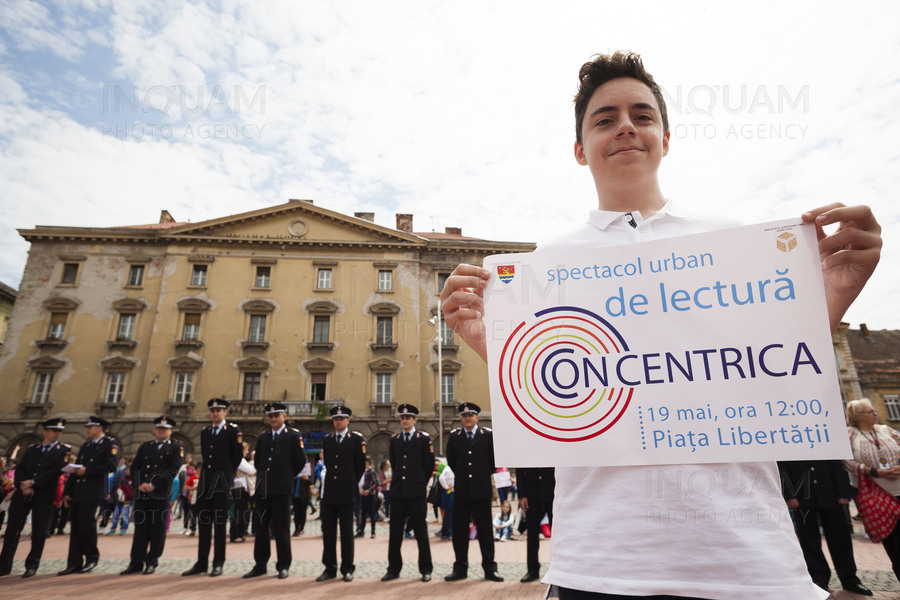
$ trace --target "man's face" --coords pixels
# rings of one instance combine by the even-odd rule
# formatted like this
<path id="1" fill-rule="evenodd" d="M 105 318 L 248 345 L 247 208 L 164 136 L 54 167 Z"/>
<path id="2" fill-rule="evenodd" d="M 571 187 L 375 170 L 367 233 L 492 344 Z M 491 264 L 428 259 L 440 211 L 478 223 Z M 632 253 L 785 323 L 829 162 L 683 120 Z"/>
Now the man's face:
<path id="1" fill-rule="evenodd" d="M 212 422 L 216 425 L 220 425 L 224 420 L 227 414 L 227 410 L 220 407 L 210 408 L 210 415 Z"/>
<path id="2" fill-rule="evenodd" d="M 155 437 L 158 442 L 162 442 L 166 441 L 170 437 L 172 433 L 172 429 L 164 427 L 155 427 Z"/>
<path id="3" fill-rule="evenodd" d="M 478 415 L 475 413 L 463 413 L 461 417 L 462 424 L 465 429 L 470 430 L 477 424 L 478 420 Z"/>
<path id="4" fill-rule="evenodd" d="M 417 418 L 414 416 L 402 415 L 400 419 L 402 430 L 405 432 L 410 432 L 417 422 Z"/>
<path id="5" fill-rule="evenodd" d="M 44 443 L 47 445 L 51 445 L 57 442 L 60 437 L 62 432 L 60 430 L 50 429 L 44 429 L 43 433 Z"/>
<path id="6" fill-rule="evenodd" d="M 661 160 L 668 152 L 669 133 L 664 131 L 658 104 L 649 87 L 634 78 L 618 78 L 607 82 L 595 90 L 588 104 L 582 125 L 582 143 L 575 143 L 575 156 L 578 163 L 589 167 L 598 189 L 604 187 L 621 190 L 640 186 L 651 178 L 654 185 Z"/>
<path id="7" fill-rule="evenodd" d="M 99 438 L 103 434 L 102 428 L 98 425 L 91 425 L 85 427 L 85 432 L 88 439 L 95 440 Z"/>
<path id="8" fill-rule="evenodd" d="M 279 430 L 285 423 L 286 419 L 286 416 L 284 412 L 279 412 L 268 415 L 268 421 L 273 431 Z"/>
<path id="9" fill-rule="evenodd" d="M 333 418 L 333 424 L 336 432 L 343 432 L 347 428 L 349 421 L 349 417 L 337 416 Z"/>

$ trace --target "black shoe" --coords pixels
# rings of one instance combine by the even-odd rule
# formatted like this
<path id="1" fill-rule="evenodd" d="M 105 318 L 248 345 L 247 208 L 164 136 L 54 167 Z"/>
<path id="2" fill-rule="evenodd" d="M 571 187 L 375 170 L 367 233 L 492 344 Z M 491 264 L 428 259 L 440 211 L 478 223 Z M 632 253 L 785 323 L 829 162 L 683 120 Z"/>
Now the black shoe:
<path id="1" fill-rule="evenodd" d="M 142 573 L 143 569 L 142 565 L 138 564 L 130 563 L 127 568 L 119 573 L 121 575 L 126 575 L 138 573 Z"/>
<path id="2" fill-rule="evenodd" d="M 278 571 L 277 578 L 280 579 L 285 579 L 289 577 L 289 569 L 281 569 L 279 570 Z"/>
<path id="3" fill-rule="evenodd" d="M 525 575 L 520 581 L 522 583 L 528 583 L 533 581 L 540 580 L 540 575 L 538 571 L 528 571 Z"/>
<path id="4" fill-rule="evenodd" d="M 326 570 L 318 577 L 317 576 L 316 582 L 322 582 L 327 580 L 336 578 L 336 574 L 330 572 Z"/>
<path id="5" fill-rule="evenodd" d="M 4 570 L 0 570 L 0 576 L 6 576 L 11 574 L 11 569 L 2 569 Z"/>
<path id="6" fill-rule="evenodd" d="M 182 576 L 189 576 L 201 574 L 205 574 L 207 571 L 207 567 L 202 567 L 198 564 L 194 564 L 190 569 L 182 573 Z"/>
<path id="7" fill-rule="evenodd" d="M 432 573 L 425 573 L 427 574 L 422 574 L 421 579 L 422 582 L 427 582 L 431 581 L 432 577 Z"/>
<path id="8" fill-rule="evenodd" d="M 484 579 L 486 580 L 498 582 L 503 582 L 504 578 L 499 575 L 495 570 L 490 572 L 486 572 Z"/>
<path id="9" fill-rule="evenodd" d="M 299 529 L 295 529 L 292 535 L 294 536 L 292 537 L 298 537 L 301 535 L 301 531 Z"/>
<path id="10" fill-rule="evenodd" d="M 253 569 L 242 576 L 243 579 L 247 579 L 256 577 L 261 576 L 266 574 L 266 569 L 264 568 L 254 567 Z"/>
<path id="11" fill-rule="evenodd" d="M 22 578 L 28 578 L 32 577 L 37 574 L 37 569 L 35 568 L 29 568 L 27 569 L 26 569 L 22 576 Z"/>
<path id="12" fill-rule="evenodd" d="M 209 575 L 211 577 L 215 577 L 219 576 L 223 574 L 223 566 L 221 565 L 214 565 Z"/>
<path id="13" fill-rule="evenodd" d="M 399 577 L 399 575 L 400 574 L 389 571 L 381 578 L 381 582 L 385 582 L 400 578 Z"/>
<path id="14" fill-rule="evenodd" d="M 462 580 L 467 578 L 467 574 L 454 571 L 447 575 L 444 580 L 449 582 L 453 581 Z"/>
<path id="15" fill-rule="evenodd" d="M 58 576 L 62 576 L 80 572 L 80 568 L 78 567 L 68 567 L 63 570 L 58 572 L 57 574 Z"/>
<path id="16" fill-rule="evenodd" d="M 157 567 L 156 565 L 146 565 L 143 571 L 144 576 L 145 575 L 149 575 L 154 573 Z"/>
<path id="17" fill-rule="evenodd" d="M 351 582 L 353 579 L 353 573 L 346 573 L 344 574 L 343 575 L 343 581 L 346 582 Z"/>
<path id="18" fill-rule="evenodd" d="M 362 531 L 357 531 L 354 537 L 359 538 L 363 537 L 364 536 L 364 532 Z"/>
<path id="19" fill-rule="evenodd" d="M 859 582 L 848 585 L 842 585 L 843 589 L 853 593 L 865 596 L 873 596 L 873 592 L 869 589 Z"/>
<path id="20" fill-rule="evenodd" d="M 95 561 L 91 562 L 87 562 L 79 571 L 81 573 L 88 573 L 92 571 L 96 568 L 98 563 Z"/>

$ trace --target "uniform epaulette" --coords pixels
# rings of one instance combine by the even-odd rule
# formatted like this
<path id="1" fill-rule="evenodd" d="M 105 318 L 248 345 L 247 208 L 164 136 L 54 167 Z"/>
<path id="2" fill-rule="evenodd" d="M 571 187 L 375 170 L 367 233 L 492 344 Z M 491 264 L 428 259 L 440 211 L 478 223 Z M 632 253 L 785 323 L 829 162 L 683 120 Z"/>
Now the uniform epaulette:
<path id="1" fill-rule="evenodd" d="M 455 428 L 457 429 L 453 429 L 450 433 L 452 435 L 458 433 L 463 428 Z"/>
<path id="2" fill-rule="evenodd" d="M 71 445 L 65 444 L 63 443 L 59 444 L 63 447 L 64 447 L 70 451 L 71 451 L 72 448 Z"/>
<path id="3" fill-rule="evenodd" d="M 42 442 L 37 442 L 35 443 L 30 445 L 29 448 L 34 447 L 38 447 L 42 445 Z"/>
<path id="4" fill-rule="evenodd" d="M 296 433 L 300 434 L 301 432 L 297 429 L 292 427 L 288 427 L 288 429 Z"/>
<path id="5" fill-rule="evenodd" d="M 390 437 L 395 438 L 399 439 L 402 435 L 403 432 L 399 432 L 395 434 Z"/>
<path id="6" fill-rule="evenodd" d="M 230 428 L 239 429 L 238 425 L 235 425 L 237 424 L 231 422 L 227 422 L 226 425 L 232 427 Z"/>
<path id="7" fill-rule="evenodd" d="M 489 428 L 483 427 L 480 428 L 486 432 L 491 432 L 493 431 Z"/>
<path id="8" fill-rule="evenodd" d="M 420 434 L 425 437 L 429 437 L 430 439 L 430 434 L 424 431 L 417 430 L 416 433 L 419 434 Z"/>
<path id="9" fill-rule="evenodd" d="M 350 433 L 362 438 L 365 439 L 364 435 L 360 432 L 356 431 L 351 431 Z"/>

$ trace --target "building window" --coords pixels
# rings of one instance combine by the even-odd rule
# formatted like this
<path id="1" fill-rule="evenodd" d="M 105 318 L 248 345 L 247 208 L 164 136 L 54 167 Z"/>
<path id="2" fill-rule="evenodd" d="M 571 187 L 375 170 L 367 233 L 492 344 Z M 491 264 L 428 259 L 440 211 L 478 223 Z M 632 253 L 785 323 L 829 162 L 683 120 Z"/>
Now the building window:
<path id="1" fill-rule="evenodd" d="M 449 273 L 439 273 L 437 277 L 437 292 L 439 295 L 442 291 L 446 281 L 450 275 Z"/>
<path id="2" fill-rule="evenodd" d="M 190 402 L 191 398 L 193 380 L 194 372 L 177 372 L 175 379 L 175 386 L 173 398 L 175 403 L 185 403 Z"/>
<path id="3" fill-rule="evenodd" d="M 441 322 L 441 346 L 454 346 L 453 331 L 451 327 L 447 324 L 446 320 L 442 319 Z"/>
<path id="4" fill-rule="evenodd" d="M 312 373 L 310 377 L 310 401 L 317 402 L 324 402 L 326 397 L 326 373 Z"/>
<path id="5" fill-rule="evenodd" d="M 377 317 L 376 328 L 376 344 L 381 345 L 389 345 L 393 344 L 393 337 L 392 333 L 393 317 Z"/>
<path id="6" fill-rule="evenodd" d="M 391 291 L 393 288 L 392 278 L 393 272 L 390 270 L 378 270 L 378 291 Z"/>
<path id="7" fill-rule="evenodd" d="M 314 329 L 313 342 L 319 344 L 329 343 L 330 317 L 328 316 L 314 316 Z"/>
<path id="8" fill-rule="evenodd" d="M 141 286 L 142 284 L 145 269 L 144 265 L 131 265 L 130 267 L 127 286 Z"/>
<path id="9" fill-rule="evenodd" d="M 332 289 L 332 270 L 329 268 L 319 268 L 317 278 L 317 289 Z"/>
<path id="10" fill-rule="evenodd" d="M 266 319 L 266 315 L 250 315 L 250 328 L 249 330 L 248 341 L 252 343 L 260 343 L 265 342 Z"/>
<path id="11" fill-rule="evenodd" d="M 37 373 L 33 392 L 31 402 L 35 404 L 46 404 L 49 400 L 49 395 L 54 373 L 42 372 L 41 373 Z"/>
<path id="12" fill-rule="evenodd" d="M 105 403 L 120 403 L 122 400 L 123 388 L 124 390 L 125 373 L 118 372 L 114 373 L 109 373 L 107 383 L 105 398 Z"/>
<path id="13" fill-rule="evenodd" d="M 260 288 L 266 288 L 270 287 L 271 267 L 267 266 L 257 266 L 256 269 L 255 283 L 255 287 Z"/>
<path id="14" fill-rule="evenodd" d="M 201 315 L 200 313 L 185 313 L 182 341 L 191 341 L 198 340 L 199 336 Z"/>
<path id="15" fill-rule="evenodd" d="M 61 284 L 69 285 L 73 285 L 77 282 L 78 267 L 79 267 L 78 263 L 64 263 L 61 279 Z"/>
<path id="16" fill-rule="evenodd" d="M 883 397 L 888 413 L 888 419 L 895 421 L 900 420 L 900 396 L 896 395 L 884 395 Z"/>
<path id="17" fill-rule="evenodd" d="M 376 378 L 375 403 L 390 403 L 392 394 L 392 373 L 376 373 Z"/>
<path id="18" fill-rule="evenodd" d="M 455 403 L 455 374 L 442 374 L 441 383 L 441 402 L 451 404 Z"/>
<path id="19" fill-rule="evenodd" d="M 50 325 L 47 338 L 53 340 L 63 340 L 68 314 L 66 313 L 52 313 Z"/>
<path id="20" fill-rule="evenodd" d="M 136 314 L 130 313 L 122 313 L 120 316 L 116 339 L 120 341 L 132 341 L 134 337 L 134 333 L 136 320 Z"/>
<path id="21" fill-rule="evenodd" d="M 260 399 L 261 373 L 244 373 L 244 380 L 242 400 L 247 401 L 257 401 Z"/>
<path id="22" fill-rule="evenodd" d="M 207 278 L 207 269 L 208 265 L 202 264 L 195 264 L 192 271 L 191 286 L 206 286 Z"/>

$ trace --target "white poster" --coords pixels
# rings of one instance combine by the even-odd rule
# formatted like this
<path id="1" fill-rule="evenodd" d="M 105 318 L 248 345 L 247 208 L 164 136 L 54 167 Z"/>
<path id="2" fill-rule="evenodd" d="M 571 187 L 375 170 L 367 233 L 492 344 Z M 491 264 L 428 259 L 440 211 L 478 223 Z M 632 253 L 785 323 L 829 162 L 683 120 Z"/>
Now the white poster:
<path id="1" fill-rule="evenodd" d="M 632 245 L 582 250 L 576 255 L 562 250 L 488 257 L 483 264 L 492 274 L 485 293 L 485 317 L 496 463 L 508 466 L 589 466 L 849 458 L 850 452 L 837 377 L 814 227 L 794 219 Z"/>

